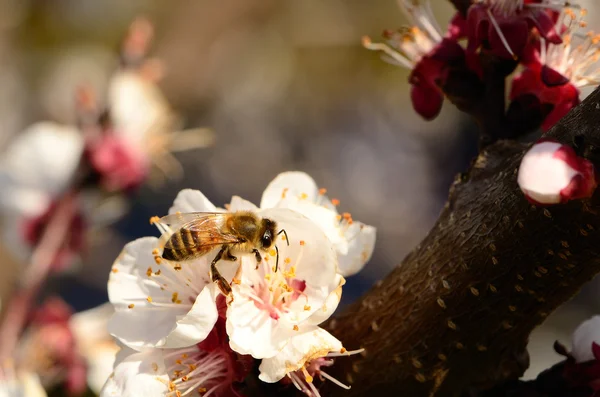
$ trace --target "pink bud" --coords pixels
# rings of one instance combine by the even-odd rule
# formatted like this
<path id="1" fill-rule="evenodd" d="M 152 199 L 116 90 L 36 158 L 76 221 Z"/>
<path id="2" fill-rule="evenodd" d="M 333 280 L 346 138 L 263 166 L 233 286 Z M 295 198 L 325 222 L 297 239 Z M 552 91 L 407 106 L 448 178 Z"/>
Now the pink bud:
<path id="1" fill-rule="evenodd" d="M 538 205 L 547 205 L 563 203 L 570 200 L 591 197 L 597 185 L 593 164 L 587 160 L 577 156 L 571 147 L 547 140 L 542 140 L 537 143 L 526 153 L 521 162 L 518 175 L 518 185 L 531 203 Z"/>

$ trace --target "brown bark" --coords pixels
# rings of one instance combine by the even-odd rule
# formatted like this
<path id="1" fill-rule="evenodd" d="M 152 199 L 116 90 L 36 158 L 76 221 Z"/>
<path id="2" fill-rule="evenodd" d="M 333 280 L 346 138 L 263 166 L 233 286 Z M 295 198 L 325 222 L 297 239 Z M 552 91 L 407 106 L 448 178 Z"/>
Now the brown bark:
<path id="1" fill-rule="evenodd" d="M 364 355 L 339 359 L 330 371 L 341 380 L 352 384 L 352 390 L 348 391 L 328 387 L 326 394 L 334 396 L 456 396 L 470 387 L 488 387 L 502 380 L 519 377 L 527 366 L 525 348 L 529 334 L 551 312 L 571 297 L 600 270 L 600 194 L 596 193 L 592 199 L 541 208 L 530 205 L 517 187 L 516 176 L 520 160 L 528 146 L 510 141 L 500 141 L 483 151 L 467 174 L 458 178 L 452 188 L 448 202 L 435 226 L 421 244 L 386 278 L 340 316 L 328 324 L 329 330 L 343 341 L 347 349 L 366 348 Z M 548 136 L 574 148 L 581 155 L 600 167 L 600 89 L 596 91 L 549 132 Z"/>

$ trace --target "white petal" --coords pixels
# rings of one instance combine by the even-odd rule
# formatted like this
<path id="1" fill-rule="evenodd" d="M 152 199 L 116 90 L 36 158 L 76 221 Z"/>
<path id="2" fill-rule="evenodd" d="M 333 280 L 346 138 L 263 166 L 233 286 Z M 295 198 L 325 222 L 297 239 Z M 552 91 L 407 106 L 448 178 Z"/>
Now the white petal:
<path id="1" fill-rule="evenodd" d="M 571 353 L 578 362 L 584 362 L 595 359 L 592 350 L 592 343 L 594 342 L 600 345 L 600 316 L 595 316 L 580 324 L 574 332 L 572 338 L 572 351 Z"/>
<path id="2" fill-rule="evenodd" d="M 353 222 L 350 226 L 345 222 L 340 222 L 337 211 L 298 197 L 290 195 L 276 203 L 278 208 L 287 208 L 297 212 L 305 216 L 318 225 L 323 231 L 334 245 L 338 255 L 339 267 L 339 272 L 346 277 L 355 274 L 361 270 L 370 258 L 374 249 L 376 234 L 376 230 L 373 226 L 366 225 L 360 222 Z"/>
<path id="3" fill-rule="evenodd" d="M 345 279 L 340 275 L 338 274 L 334 282 L 335 287 L 321 306 L 317 308 L 317 310 L 312 313 L 305 323 L 305 324 L 310 325 L 319 325 L 325 321 L 334 313 L 338 306 L 341 299 L 342 293 L 342 288 L 345 283 Z"/>
<path id="4" fill-rule="evenodd" d="M 184 213 L 195 212 L 217 212 L 217 208 L 198 190 L 188 189 L 184 189 L 178 193 L 173 205 L 169 210 L 169 215 L 178 212 Z"/>
<path id="5" fill-rule="evenodd" d="M 348 239 L 348 252 L 343 255 L 338 255 L 338 260 L 339 272 L 346 277 L 353 275 L 359 272 L 370 259 L 374 250 L 376 235 L 376 227 L 365 225 L 359 222 L 354 222 L 344 234 Z"/>
<path id="6" fill-rule="evenodd" d="M 327 286 L 335 279 L 337 268 L 337 255 L 331 243 L 320 228 L 313 222 L 297 212 L 284 208 L 272 208 L 259 211 L 262 217 L 268 218 L 276 221 L 279 229 L 284 229 L 289 239 L 289 246 L 281 239 L 276 240 L 280 255 L 280 261 L 288 257 L 299 263 L 292 263 L 296 268 L 297 278 L 305 281 L 312 286 Z"/>
<path id="7" fill-rule="evenodd" d="M 260 358 L 271 357 L 284 347 L 293 331 L 293 326 L 290 324 L 284 326 L 281 320 L 276 320 L 270 317 L 267 312 L 257 308 L 253 301 L 244 298 L 238 291 L 242 287 L 234 285 L 234 300 L 227 310 L 227 318 L 226 327 L 227 333 L 230 339 L 230 347 L 235 351 L 241 354 L 248 354 L 255 358 Z"/>
<path id="8" fill-rule="evenodd" d="M 166 337 L 163 347 L 170 348 L 186 347 L 200 342 L 204 340 L 213 328 L 218 318 L 218 314 L 217 307 L 215 302 L 219 292 L 215 284 L 210 284 L 205 287 L 196 299 L 192 308 L 185 316 L 177 320 L 175 329 Z"/>
<path id="9" fill-rule="evenodd" d="M 51 198 L 63 192 L 70 182 L 79 164 L 84 144 L 81 132 L 74 128 L 50 122 L 41 122 L 31 126 L 16 137 L 3 155 L 0 164 L 0 182 L 2 186 L 0 193 L 0 205 L 10 210 L 30 215 L 37 215 L 44 211 Z"/>
<path id="10" fill-rule="evenodd" d="M 345 254 L 348 250 L 348 244 L 346 239 L 340 228 L 340 221 L 336 211 L 314 203 L 308 200 L 300 199 L 294 196 L 289 196 L 279 202 L 276 207 L 279 208 L 288 208 L 301 214 L 317 224 L 323 231 L 334 245 L 337 251 Z"/>
<path id="11" fill-rule="evenodd" d="M 172 347 L 188 346 L 202 341 L 208 334 L 214 325 L 218 316 L 215 301 L 214 285 L 206 280 L 188 273 L 192 284 L 200 290 L 200 294 L 195 293 L 191 286 L 184 290 L 177 291 L 180 300 L 184 304 L 171 304 L 173 291 L 159 285 L 145 273 L 150 269 L 153 273 L 160 269 L 163 273 L 169 271 L 168 264 L 158 265 L 154 262 L 152 251 L 157 247 L 158 239 L 151 237 L 146 237 L 135 241 L 127 245 L 113 266 L 108 285 L 109 298 L 116 310 L 108 325 L 109 332 L 129 346 L 137 349 L 150 346 L 155 347 L 167 346 Z M 201 271 L 202 266 L 207 267 L 207 260 L 202 258 L 184 265 L 193 271 L 208 274 L 208 269 Z M 148 297 L 153 298 L 149 302 Z"/>
<path id="12" fill-rule="evenodd" d="M 159 349 L 151 349 L 141 352 L 134 352 L 126 349 L 120 356 L 127 355 L 123 358 L 119 357 L 113 374 L 109 377 L 100 394 L 101 397 L 164 397 L 169 390 L 169 380 L 164 363 L 163 351 Z"/>
<path id="13" fill-rule="evenodd" d="M 314 180 L 307 174 L 303 172 L 294 171 L 292 172 L 285 172 L 278 175 L 267 187 L 263 193 L 260 206 L 263 209 L 275 207 L 281 199 L 287 197 L 287 192 L 292 196 L 297 196 L 305 194 L 307 200 L 314 201 L 318 194 L 318 188 Z"/>
<path id="14" fill-rule="evenodd" d="M 310 360 L 323 357 L 333 351 L 338 352 L 343 348 L 342 343 L 326 331 L 317 327 L 311 327 L 305 330 L 300 330 L 289 342 L 280 353 L 271 358 L 263 359 L 259 367 L 260 374 L 259 379 L 265 382 L 272 383 L 276 382 L 283 378 L 286 374 L 297 370 L 301 368 Z"/>
<path id="15" fill-rule="evenodd" d="M 251 202 L 244 199 L 238 196 L 233 196 L 231 200 L 229 209 L 228 210 L 229 212 L 244 211 L 257 211 L 258 207 Z"/>

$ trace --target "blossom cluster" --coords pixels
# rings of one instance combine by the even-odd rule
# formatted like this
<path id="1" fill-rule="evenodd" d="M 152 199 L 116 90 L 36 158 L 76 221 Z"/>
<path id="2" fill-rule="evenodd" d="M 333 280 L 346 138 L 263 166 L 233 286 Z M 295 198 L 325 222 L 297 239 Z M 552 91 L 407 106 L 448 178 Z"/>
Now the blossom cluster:
<path id="1" fill-rule="evenodd" d="M 533 106 L 545 116 L 541 127 L 545 131 L 550 128 L 572 108 L 579 103 L 580 88 L 600 83 L 600 68 L 595 64 L 600 56 L 600 36 L 586 30 L 586 23 L 582 20 L 587 11 L 570 1 L 552 0 L 476 0 L 468 9 L 466 15 L 456 13 L 445 32 L 438 26 L 428 0 L 398 0 L 403 10 L 414 26 L 393 31 L 384 31 L 385 43 L 373 43 L 369 37 L 362 38 L 366 48 L 383 52 L 388 61 L 410 69 L 411 96 L 414 110 L 427 120 L 436 117 L 441 109 L 444 96 L 443 88 L 454 70 L 469 71 L 482 81 L 483 75 L 482 57 L 517 61 L 520 65 L 511 82 L 509 97 L 516 104 L 527 104 L 529 110 Z"/>
<path id="2" fill-rule="evenodd" d="M 77 196 L 71 203 L 73 214 L 69 234 L 54 261 L 54 269 L 62 269 L 85 249 L 84 229 L 91 224 L 106 224 L 123 214 L 125 206 L 123 196 L 131 193 L 143 183 L 167 176 L 177 176 L 183 171 L 170 152 L 206 146 L 212 141 L 208 132 L 200 129 L 177 131 L 177 119 L 157 84 L 162 72 L 159 61 L 146 57 L 152 34 L 152 26 L 146 19 L 138 19 L 131 26 L 121 49 L 122 64 L 113 74 L 108 83 L 106 103 L 100 104 L 96 93 L 89 87 L 82 85 L 74 94 L 78 123 L 74 125 L 65 125 L 50 121 L 39 121 L 22 132 L 9 144 L 0 160 L 0 182 L 3 188 L 0 194 L 0 209 L 6 225 L 3 238 L 17 257 L 37 246 L 50 220 L 56 213 L 59 201 L 67 194 Z"/>
<path id="3" fill-rule="evenodd" d="M 338 200 L 327 198 L 325 189 L 319 189 L 312 178 L 302 172 L 286 172 L 275 178 L 264 191 L 259 207 L 235 195 L 224 209 L 215 207 L 199 190 L 180 191 L 168 213 L 177 215 L 201 212 L 228 216 L 250 212 L 258 217 L 276 222 L 277 229 L 286 231 L 277 235 L 274 245 L 258 260 L 254 254 L 240 249 L 233 260 L 216 262 L 220 272 L 232 287 L 227 296 L 211 278 L 211 263 L 221 248 L 217 246 L 208 253 L 179 261 L 165 259 L 162 254 L 167 240 L 180 229 L 159 220 L 156 224 L 162 234 L 160 238 L 146 237 L 129 243 L 114 263 L 108 285 L 109 297 L 116 311 L 109 324 L 109 331 L 123 346 L 101 396 L 226 396 L 241 395 L 240 382 L 249 375 L 255 360 L 260 360 L 259 379 L 267 383 L 282 382 L 292 384 L 310 396 L 319 396 L 314 378 L 328 379 L 343 387 L 347 387 L 326 373 L 324 368 L 333 364 L 333 358 L 354 353 L 345 349 L 340 341 L 320 326 L 337 309 L 346 277 L 359 271 L 370 258 L 374 248 L 375 228 L 353 220 L 349 213 L 337 213 Z"/>

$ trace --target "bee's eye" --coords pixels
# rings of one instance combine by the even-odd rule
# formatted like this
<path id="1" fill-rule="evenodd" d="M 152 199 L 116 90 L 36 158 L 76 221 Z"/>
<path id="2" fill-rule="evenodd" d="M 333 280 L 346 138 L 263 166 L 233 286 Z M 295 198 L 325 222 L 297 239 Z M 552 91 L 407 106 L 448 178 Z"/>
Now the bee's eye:
<path id="1" fill-rule="evenodd" d="M 261 239 L 261 243 L 263 247 L 270 247 L 272 243 L 272 239 L 270 234 L 269 233 L 265 233 L 262 237 Z"/>

